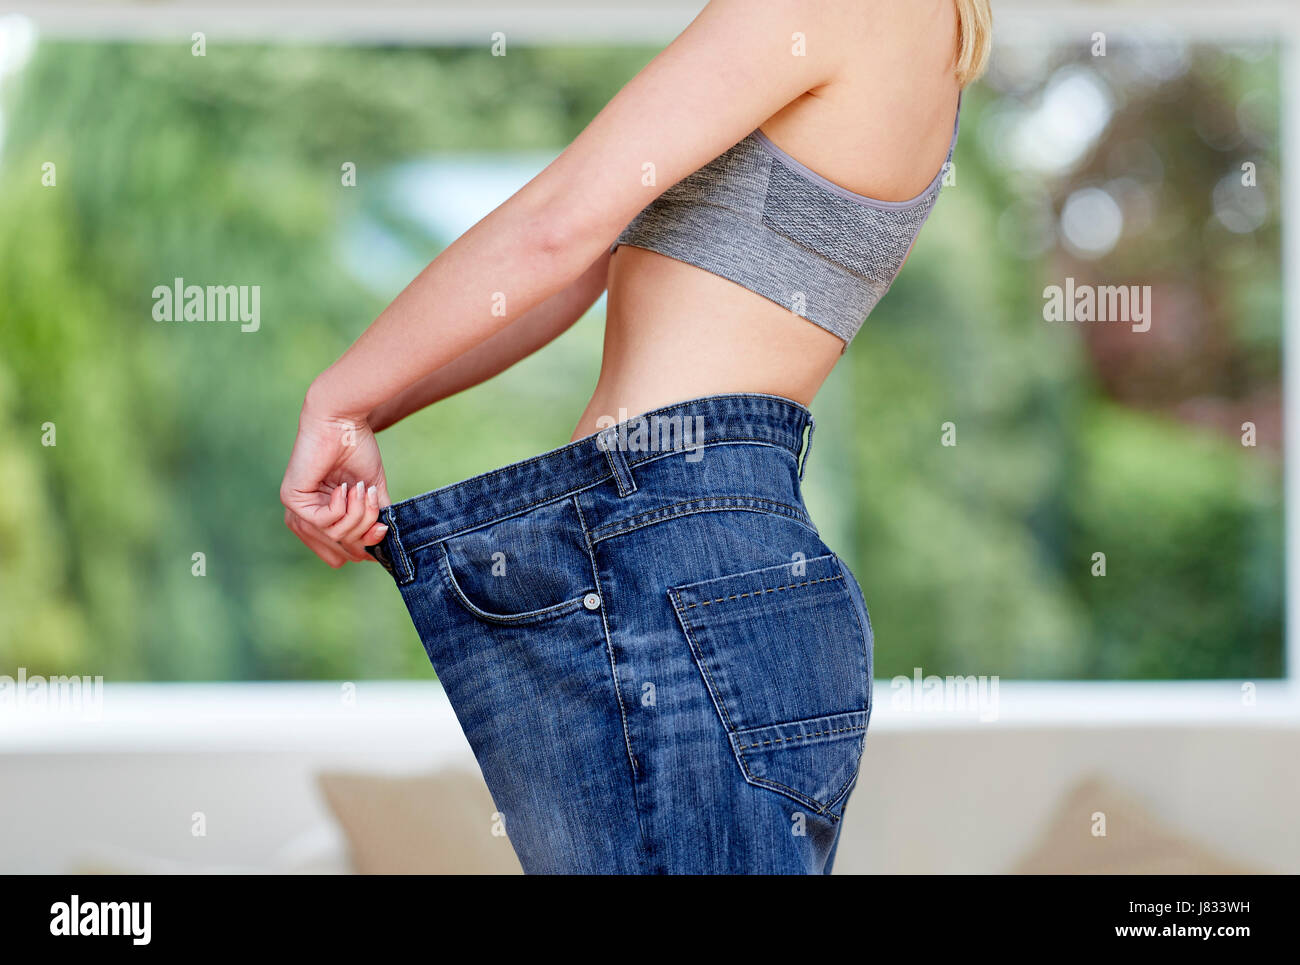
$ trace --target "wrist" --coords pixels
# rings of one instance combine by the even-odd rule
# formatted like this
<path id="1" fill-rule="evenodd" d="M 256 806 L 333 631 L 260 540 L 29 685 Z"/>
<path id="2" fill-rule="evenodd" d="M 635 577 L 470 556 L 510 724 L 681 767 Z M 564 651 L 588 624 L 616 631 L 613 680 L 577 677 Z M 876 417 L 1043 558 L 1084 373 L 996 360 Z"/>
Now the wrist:
<path id="1" fill-rule="evenodd" d="M 379 432 L 397 421 L 393 416 L 390 403 L 380 403 L 373 408 L 365 419 L 373 432 Z"/>
<path id="2" fill-rule="evenodd" d="M 302 408 L 302 414 L 307 417 L 319 420 L 367 423 L 371 414 L 369 408 L 348 400 L 339 392 L 334 380 L 331 376 L 331 370 L 327 369 L 314 379 L 306 392 Z"/>

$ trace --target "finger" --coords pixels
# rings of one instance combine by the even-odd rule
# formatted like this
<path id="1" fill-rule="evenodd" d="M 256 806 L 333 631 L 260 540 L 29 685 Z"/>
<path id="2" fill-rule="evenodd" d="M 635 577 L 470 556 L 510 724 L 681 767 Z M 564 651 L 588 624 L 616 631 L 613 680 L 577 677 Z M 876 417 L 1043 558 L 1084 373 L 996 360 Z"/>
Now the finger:
<path id="1" fill-rule="evenodd" d="M 286 524 L 304 544 L 326 563 L 334 568 L 341 567 L 348 559 L 335 542 L 327 539 L 313 526 L 308 522 L 289 512 L 286 518 Z"/>
<path id="2" fill-rule="evenodd" d="M 345 487 L 347 491 L 344 497 L 346 501 L 345 511 L 338 521 L 328 526 L 320 527 L 323 533 L 331 539 L 339 541 L 343 538 L 357 525 L 365 510 L 365 490 L 363 482 L 358 481 L 355 487 Z"/>
<path id="3" fill-rule="evenodd" d="M 355 549 L 356 554 L 355 558 L 358 562 L 371 560 L 375 558 L 366 551 L 366 547 L 372 547 L 382 542 L 388 531 L 387 524 L 376 522 L 359 538 L 349 544 L 341 544 L 349 553 Z"/>
<path id="4" fill-rule="evenodd" d="M 339 542 L 358 551 L 362 550 L 361 539 L 377 521 L 379 512 L 378 497 L 376 486 L 371 486 L 366 489 L 362 516 L 339 538 Z"/>
<path id="5" fill-rule="evenodd" d="M 282 494 L 282 502 L 292 513 L 322 532 L 327 527 L 336 523 L 342 516 L 346 508 L 348 487 L 340 484 L 327 493 L 323 489 L 311 492 L 291 491 Z"/>
<path id="6" fill-rule="evenodd" d="M 377 489 L 372 485 L 366 491 L 364 512 L 361 518 L 351 530 L 339 539 L 339 543 L 350 557 L 356 561 L 363 561 L 369 558 L 362 538 L 376 525 L 379 511 Z"/>

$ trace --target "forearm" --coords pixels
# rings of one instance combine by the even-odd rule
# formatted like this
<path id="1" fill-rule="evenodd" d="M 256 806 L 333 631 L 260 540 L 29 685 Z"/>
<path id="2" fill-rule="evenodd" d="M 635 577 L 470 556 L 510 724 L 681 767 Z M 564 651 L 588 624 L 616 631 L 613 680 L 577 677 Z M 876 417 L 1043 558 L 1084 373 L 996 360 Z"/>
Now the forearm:
<path id="1" fill-rule="evenodd" d="M 364 419 L 376 408 L 408 391 L 430 373 L 439 371 L 523 318 L 535 307 L 563 290 L 597 260 L 610 241 L 591 233 L 566 238 L 547 222 L 545 207 L 530 201 L 528 187 L 474 226 L 423 270 L 335 363 L 317 378 L 308 393 L 307 407 L 342 417 Z M 485 362 L 470 363 L 455 379 L 470 377 L 468 368 Z"/>
<path id="2" fill-rule="evenodd" d="M 606 250 L 585 272 L 569 285 L 462 355 L 426 376 L 393 398 L 382 403 L 373 410 L 368 421 L 375 432 L 384 429 L 416 411 L 488 380 L 551 342 L 581 318 L 605 289 L 610 253 Z"/>

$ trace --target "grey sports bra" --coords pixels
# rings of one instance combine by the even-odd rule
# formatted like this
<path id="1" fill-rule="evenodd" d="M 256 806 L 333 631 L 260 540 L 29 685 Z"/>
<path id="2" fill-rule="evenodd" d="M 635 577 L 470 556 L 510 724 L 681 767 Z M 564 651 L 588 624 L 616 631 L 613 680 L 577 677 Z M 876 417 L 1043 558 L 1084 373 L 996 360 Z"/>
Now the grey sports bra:
<path id="1" fill-rule="evenodd" d="M 892 283 L 936 201 L 957 141 L 956 120 L 947 160 L 928 187 L 913 199 L 891 203 L 856 194 L 831 182 L 786 154 L 757 129 L 724 153 L 664 192 L 629 223 L 610 250 L 624 244 L 652 250 L 727 278 L 775 302 L 849 342 Z"/>

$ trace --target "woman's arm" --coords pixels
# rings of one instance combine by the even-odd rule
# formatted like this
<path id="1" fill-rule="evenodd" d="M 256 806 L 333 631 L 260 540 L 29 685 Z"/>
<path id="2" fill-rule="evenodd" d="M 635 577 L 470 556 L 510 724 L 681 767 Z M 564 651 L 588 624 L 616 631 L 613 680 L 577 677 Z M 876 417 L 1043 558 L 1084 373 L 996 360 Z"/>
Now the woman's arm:
<path id="1" fill-rule="evenodd" d="M 664 190 L 728 149 L 791 100 L 831 79 L 837 69 L 834 38 L 818 38 L 815 27 L 826 20 L 816 0 L 713 0 L 678 38 L 629 82 L 560 156 L 528 184 L 448 247 L 409 285 L 347 351 L 313 383 L 304 408 L 322 418 L 364 420 L 370 412 L 485 341 L 570 284 L 592 264 L 637 213 Z M 799 34 L 806 35 L 806 56 L 794 44 Z"/>
<path id="2" fill-rule="evenodd" d="M 593 265 L 632 218 L 666 189 L 723 153 L 786 104 L 835 78 L 843 51 L 832 29 L 823 29 L 829 9 L 882 0 L 712 0 L 688 28 L 621 90 L 554 162 L 433 260 L 335 363 L 313 381 L 300 412 L 298 434 L 280 490 L 288 525 L 320 556 L 333 564 L 365 557 L 364 549 L 385 535 L 377 513 L 390 499 L 369 415 L 489 340 L 570 285 Z M 467 361 L 441 388 L 469 379 L 484 361 Z M 502 357 L 487 349 L 478 359 Z"/>
<path id="3" fill-rule="evenodd" d="M 376 433 L 422 408 L 488 380 L 551 342 L 581 318 L 605 290 L 610 254 L 607 250 L 577 280 L 461 356 L 426 376 L 414 385 L 372 411 L 367 422 Z"/>

